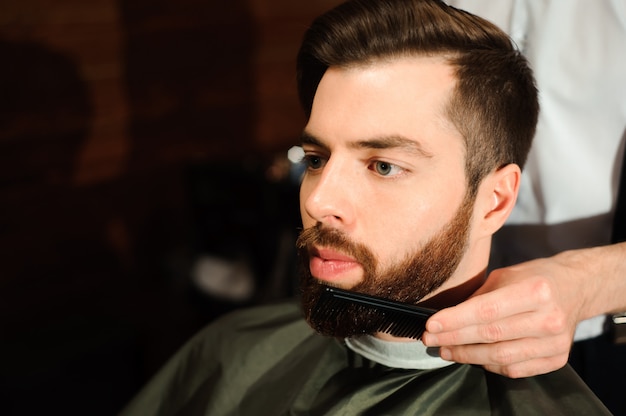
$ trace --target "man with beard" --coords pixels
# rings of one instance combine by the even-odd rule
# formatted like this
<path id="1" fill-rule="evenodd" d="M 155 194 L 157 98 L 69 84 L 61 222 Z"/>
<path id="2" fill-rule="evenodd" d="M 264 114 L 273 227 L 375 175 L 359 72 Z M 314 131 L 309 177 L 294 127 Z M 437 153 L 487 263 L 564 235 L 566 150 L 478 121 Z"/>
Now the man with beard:
<path id="1" fill-rule="evenodd" d="M 513 380 L 489 373 L 482 368 L 444 361 L 417 340 L 395 337 L 370 326 L 370 315 L 356 311 L 343 319 L 321 320 L 311 313 L 324 287 L 331 286 L 405 303 L 425 305 L 437 309 L 456 304 L 469 296 L 484 280 L 493 233 L 501 227 L 515 204 L 521 171 L 533 137 L 538 112 L 537 95 L 530 69 L 504 33 L 488 22 L 434 0 L 352 0 L 317 18 L 306 34 L 298 56 L 298 89 L 308 120 L 301 138 L 307 167 L 300 194 L 303 231 L 298 241 L 302 266 L 302 309 L 290 302 L 232 313 L 197 334 L 166 366 L 126 410 L 125 414 L 193 415 L 377 414 L 608 414 L 606 409 L 569 367 L 542 376 Z"/>

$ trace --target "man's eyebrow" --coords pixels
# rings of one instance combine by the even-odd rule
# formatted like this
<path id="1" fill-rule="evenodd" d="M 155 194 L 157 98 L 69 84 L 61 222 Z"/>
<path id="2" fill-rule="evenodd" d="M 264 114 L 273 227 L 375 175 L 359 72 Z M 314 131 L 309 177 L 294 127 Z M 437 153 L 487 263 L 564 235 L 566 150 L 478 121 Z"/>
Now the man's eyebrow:
<path id="1" fill-rule="evenodd" d="M 301 137 L 301 144 L 305 145 L 306 144 L 312 145 L 318 147 L 325 148 L 323 149 L 328 149 L 328 147 L 322 140 L 311 134 L 305 130 L 305 131 L 302 132 Z"/>
<path id="2" fill-rule="evenodd" d="M 433 154 L 424 148 L 419 142 L 400 135 L 392 135 L 388 136 L 384 136 L 350 142 L 348 144 L 349 148 L 360 149 L 400 149 L 419 156 L 428 158 L 432 158 Z M 308 144 L 321 148 L 325 150 L 329 150 L 329 146 L 322 140 L 308 132 L 304 131 L 301 136 L 301 142 L 303 145 Z"/>
<path id="3" fill-rule="evenodd" d="M 392 135 L 388 136 L 385 136 L 362 140 L 350 143 L 349 146 L 353 148 L 376 149 L 396 149 L 403 150 L 416 155 L 428 158 L 432 158 L 433 154 L 424 148 L 420 142 L 400 135 Z"/>

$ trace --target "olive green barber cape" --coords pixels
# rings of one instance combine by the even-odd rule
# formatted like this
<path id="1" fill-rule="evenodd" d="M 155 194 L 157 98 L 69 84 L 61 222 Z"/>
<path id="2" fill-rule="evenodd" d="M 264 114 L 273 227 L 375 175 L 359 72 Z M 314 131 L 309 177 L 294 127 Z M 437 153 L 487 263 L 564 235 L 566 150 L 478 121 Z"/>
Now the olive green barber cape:
<path id="1" fill-rule="evenodd" d="M 239 311 L 222 318 L 200 332 L 185 345 L 122 412 L 123 416 L 176 415 L 262 415 L 501 415 L 505 416 L 518 415 L 610 415 L 608 411 L 579 378 L 569 366 L 547 375 L 515 380 L 491 374 L 476 366 L 455 364 L 435 370 L 410 370 L 387 367 L 370 361 L 350 350 L 342 341 L 321 336 L 313 331 L 302 318 L 299 307 L 293 302 Z"/>

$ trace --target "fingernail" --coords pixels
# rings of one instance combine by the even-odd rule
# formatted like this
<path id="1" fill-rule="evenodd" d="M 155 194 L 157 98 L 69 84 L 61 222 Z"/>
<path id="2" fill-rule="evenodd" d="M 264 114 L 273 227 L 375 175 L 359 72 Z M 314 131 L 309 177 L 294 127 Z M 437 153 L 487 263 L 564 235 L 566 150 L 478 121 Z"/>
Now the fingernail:
<path id="1" fill-rule="evenodd" d="M 437 333 L 441 331 L 442 331 L 443 328 L 441 323 L 437 321 L 429 321 L 428 324 L 428 331 L 432 333 Z"/>
<path id="2" fill-rule="evenodd" d="M 440 350 L 440 356 L 443 360 L 450 361 L 452 360 L 452 356 L 451 351 L 450 349 L 441 347 Z"/>

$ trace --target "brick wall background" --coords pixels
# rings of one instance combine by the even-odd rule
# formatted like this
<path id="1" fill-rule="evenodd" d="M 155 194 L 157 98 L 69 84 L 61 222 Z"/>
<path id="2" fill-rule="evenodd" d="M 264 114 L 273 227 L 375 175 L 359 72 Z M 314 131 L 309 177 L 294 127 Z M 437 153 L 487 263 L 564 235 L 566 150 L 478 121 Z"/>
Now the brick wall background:
<path id="1" fill-rule="evenodd" d="M 199 297 L 189 289 L 189 266 L 200 247 L 217 246 L 226 239 L 242 242 L 250 251 L 277 237 L 270 234 L 283 218 L 293 219 L 293 195 L 264 176 L 275 157 L 297 142 L 304 120 L 297 102 L 294 77 L 295 56 L 302 34 L 312 18 L 339 1 L 247 0 L 116 0 L 0 0 L 0 369 L 0 414 L 113 414 L 186 338 L 220 313 L 238 306 Z M 245 226 L 205 229 L 198 224 L 217 226 L 207 217 L 234 213 L 250 214 Z M 270 269 L 271 243 L 254 263 L 260 273 Z"/>

